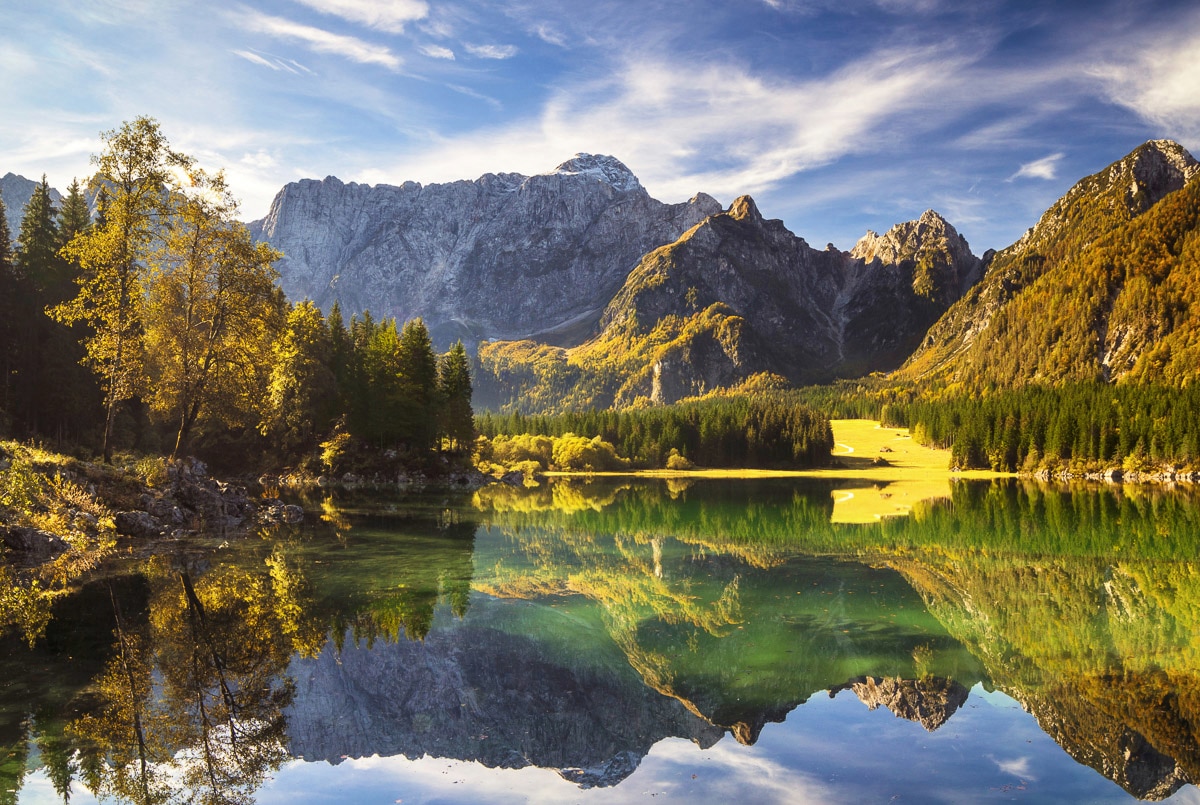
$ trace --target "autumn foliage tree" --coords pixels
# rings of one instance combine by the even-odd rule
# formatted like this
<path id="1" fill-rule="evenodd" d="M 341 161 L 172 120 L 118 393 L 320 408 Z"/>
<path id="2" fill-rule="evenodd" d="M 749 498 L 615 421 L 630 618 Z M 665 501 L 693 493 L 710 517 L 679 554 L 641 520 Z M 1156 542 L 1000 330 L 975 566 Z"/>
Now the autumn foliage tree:
<path id="1" fill-rule="evenodd" d="M 65 324 L 84 322 L 92 329 L 85 341 L 88 362 L 100 380 L 104 398 L 103 454 L 105 461 L 112 461 L 114 425 L 120 405 L 146 390 L 142 357 L 144 328 L 145 276 L 148 258 L 169 214 L 170 186 L 175 169 L 189 169 L 193 160 L 172 149 L 155 120 L 143 116 L 103 135 L 106 149 L 93 160 L 97 167 L 93 185 L 105 188 L 108 200 L 102 221 L 78 234 L 63 247 L 63 254 L 80 266 L 77 296 L 51 310 L 54 317 Z"/>
<path id="2" fill-rule="evenodd" d="M 266 244 L 254 244 L 246 227 L 236 220 L 237 204 L 229 192 L 222 175 L 193 170 L 189 172 L 187 192 L 173 192 L 170 213 L 160 245 L 148 260 L 145 337 L 150 409 L 177 427 L 172 459 L 182 450 L 198 420 L 215 417 L 227 426 L 255 425 L 270 365 L 270 346 L 282 320 L 282 305 L 274 286 L 277 275 L 272 263 L 283 255 Z"/>

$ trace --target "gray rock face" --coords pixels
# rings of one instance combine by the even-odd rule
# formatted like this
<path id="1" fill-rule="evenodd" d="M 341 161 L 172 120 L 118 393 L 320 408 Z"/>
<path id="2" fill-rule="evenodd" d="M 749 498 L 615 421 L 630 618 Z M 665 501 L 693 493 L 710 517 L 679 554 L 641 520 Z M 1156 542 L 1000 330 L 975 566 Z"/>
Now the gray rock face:
<path id="1" fill-rule="evenodd" d="M 24 209 L 32 195 L 38 182 L 10 172 L 0 178 L 0 197 L 3 201 L 12 244 L 16 243 L 19 235 L 20 225 L 24 215 Z M 51 187 L 50 194 L 51 200 L 57 209 L 62 203 L 62 195 L 55 189 Z"/>
<path id="2" fill-rule="evenodd" d="M 578 344 L 593 330 L 601 311 L 645 252 L 669 242 L 721 207 L 713 198 L 701 193 L 687 203 L 668 205 L 652 199 L 625 165 L 611 157 L 580 154 L 549 173 L 530 177 L 517 174 L 488 174 L 476 180 L 426 185 L 408 182 L 400 186 L 346 184 L 333 177 L 289 183 L 277 196 L 267 217 L 250 225 L 252 234 L 285 252 L 279 266 L 283 291 L 293 300 L 309 298 L 326 310 L 337 300 L 346 314 L 369 309 L 375 317 L 424 318 L 439 346 L 461 337 L 468 341 L 537 337 L 553 343 Z"/>

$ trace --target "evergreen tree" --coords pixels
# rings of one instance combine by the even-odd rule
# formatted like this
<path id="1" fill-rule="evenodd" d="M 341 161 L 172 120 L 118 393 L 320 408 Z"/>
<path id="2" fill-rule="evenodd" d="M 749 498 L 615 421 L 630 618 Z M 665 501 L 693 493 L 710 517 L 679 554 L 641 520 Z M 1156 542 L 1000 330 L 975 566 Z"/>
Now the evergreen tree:
<path id="1" fill-rule="evenodd" d="M 0 199 L 0 432 L 7 431 L 7 420 L 10 415 L 11 397 L 15 382 L 16 340 L 16 325 L 18 305 L 18 278 L 15 272 L 15 264 L 8 226 L 6 209 L 2 199 Z"/>
<path id="2" fill-rule="evenodd" d="M 24 285 L 18 318 L 23 377 L 20 414 L 26 433 L 56 434 L 61 439 L 69 429 L 78 429 L 78 405 L 73 403 L 90 383 L 77 365 L 82 355 L 69 329 L 46 316 L 46 308 L 59 304 L 72 293 L 72 265 L 58 253 L 62 242 L 49 184 L 44 174 L 25 207 L 25 215 L 20 225 L 17 258 Z"/>
<path id="3" fill-rule="evenodd" d="M 49 296 L 51 289 L 57 289 L 69 281 L 65 264 L 58 256 L 60 244 L 57 216 L 50 194 L 50 188 L 44 175 L 41 182 L 37 184 L 25 209 L 18 238 L 17 262 L 21 272 L 40 296 Z"/>
<path id="4" fill-rule="evenodd" d="M 440 400 L 440 434 L 449 441 L 452 450 L 470 449 L 475 437 L 473 415 L 471 404 L 472 390 L 469 360 L 461 339 L 440 359 L 438 367 L 438 388 Z"/>
<path id="5" fill-rule="evenodd" d="M 91 224 L 91 218 L 87 200 L 77 179 L 73 179 L 69 186 L 58 215 L 58 227 L 60 238 L 60 247 L 66 245 L 77 235 L 85 231 Z"/>
<path id="6" fill-rule="evenodd" d="M 399 339 L 394 320 L 390 319 L 377 325 L 365 314 L 360 326 L 360 337 L 367 339 L 360 350 L 363 382 L 366 389 L 358 403 L 359 414 L 351 430 L 378 448 L 396 446 L 402 437 L 406 415 L 400 382 Z"/>
<path id="7" fill-rule="evenodd" d="M 422 319 L 418 318 L 405 323 L 399 337 L 398 352 L 400 404 L 399 440 L 411 449 L 416 451 L 431 450 L 436 444 L 438 429 L 438 369 L 437 360 L 428 331 Z"/>

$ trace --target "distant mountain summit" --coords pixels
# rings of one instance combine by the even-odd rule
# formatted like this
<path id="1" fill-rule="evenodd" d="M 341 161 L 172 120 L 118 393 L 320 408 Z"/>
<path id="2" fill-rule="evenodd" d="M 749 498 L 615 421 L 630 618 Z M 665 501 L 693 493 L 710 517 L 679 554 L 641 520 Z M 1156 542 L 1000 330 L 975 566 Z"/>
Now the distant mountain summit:
<path id="1" fill-rule="evenodd" d="M 1115 381 L 1127 377 L 1147 381 L 1183 382 L 1200 374 L 1200 280 L 1196 268 L 1200 263 L 1200 165 L 1182 146 L 1167 139 L 1147 142 L 1102 171 L 1082 179 L 1057 201 L 1020 240 L 993 256 L 982 279 L 931 328 L 925 340 L 899 373 L 903 378 L 961 384 L 974 388 L 1095 379 Z"/>
<path id="2" fill-rule="evenodd" d="M 929 210 L 917 221 L 897 225 L 882 236 L 869 232 L 849 254 L 830 247 L 817 251 L 775 219 L 765 219 L 751 196 L 741 196 L 725 211 L 706 218 L 674 241 L 645 255 L 602 312 L 599 334 L 573 350 L 555 350 L 527 342 L 490 344 L 481 347 L 480 402 L 493 407 L 514 404 L 530 409 L 664 403 L 741 383 L 761 374 L 803 385 L 897 368 L 918 345 L 928 328 L 979 276 L 981 264 L 964 239 L 938 214 Z"/>
<path id="3" fill-rule="evenodd" d="M 639 179 L 619 160 L 611 156 L 581 153 L 560 165 L 551 173 L 566 176 L 582 176 L 605 183 L 622 192 L 633 192 L 643 189 Z"/>
<path id="4" fill-rule="evenodd" d="M 279 264 L 282 290 L 293 300 L 309 298 L 326 310 L 337 300 L 347 314 L 369 309 L 374 316 L 423 317 L 441 346 L 459 337 L 469 342 L 532 337 L 560 344 L 579 343 L 594 330 L 602 310 L 644 253 L 670 241 L 722 207 L 704 193 L 682 204 L 665 204 L 651 198 L 631 171 L 614 157 L 579 154 L 548 173 L 532 176 L 509 173 L 484 175 L 477 180 L 425 185 L 407 181 L 402 186 L 346 184 L 333 177 L 290 183 L 279 192 L 267 217 L 250 225 L 254 235 L 285 252 Z"/>
<path id="5" fill-rule="evenodd" d="M 0 197 L 4 204 L 11 241 L 16 244 L 24 214 L 24 209 L 32 196 L 35 188 L 40 182 L 9 172 L 0 178 Z M 50 193 L 51 200 L 56 208 L 61 207 L 62 197 L 57 189 L 51 188 Z"/>

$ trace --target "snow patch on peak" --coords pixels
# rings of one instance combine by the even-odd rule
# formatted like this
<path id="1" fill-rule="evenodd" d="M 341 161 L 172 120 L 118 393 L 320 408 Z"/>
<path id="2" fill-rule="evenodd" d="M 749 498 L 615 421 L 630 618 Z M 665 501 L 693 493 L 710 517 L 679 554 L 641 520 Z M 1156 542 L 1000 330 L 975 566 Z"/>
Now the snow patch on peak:
<path id="1" fill-rule="evenodd" d="M 551 174 L 569 176 L 580 175 L 605 182 L 619 191 L 626 192 L 643 189 L 637 177 L 619 160 L 612 156 L 578 153 L 575 157 L 559 165 Z"/>

